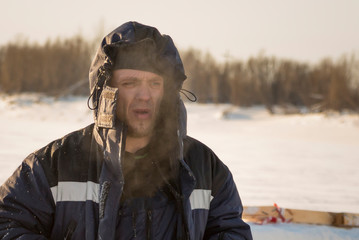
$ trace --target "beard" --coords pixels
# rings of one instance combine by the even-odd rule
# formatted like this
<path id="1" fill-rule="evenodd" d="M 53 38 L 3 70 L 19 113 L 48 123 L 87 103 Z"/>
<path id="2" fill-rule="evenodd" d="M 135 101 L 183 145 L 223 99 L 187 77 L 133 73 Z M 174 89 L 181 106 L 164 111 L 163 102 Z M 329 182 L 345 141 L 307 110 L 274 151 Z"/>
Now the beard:
<path id="1" fill-rule="evenodd" d="M 137 162 L 132 159 L 123 160 L 123 172 L 125 180 L 124 189 L 124 193 L 122 196 L 122 201 L 133 198 L 140 197 L 149 197 L 154 196 L 159 189 L 166 190 L 169 184 L 179 192 L 178 182 L 178 178 L 180 166 L 178 159 L 180 147 L 179 148 L 177 131 L 178 127 L 178 105 L 175 91 L 170 89 L 165 94 L 162 100 L 160 107 L 154 111 L 156 117 L 150 121 L 126 121 L 127 129 L 127 135 L 133 137 L 139 137 L 150 136 L 150 140 L 148 145 L 143 149 L 147 154 L 145 159 L 141 159 Z"/>
<path id="2" fill-rule="evenodd" d="M 178 182 L 179 166 L 178 155 L 179 151 L 177 135 L 177 114 L 176 106 L 164 102 L 154 120 L 150 122 L 137 122 L 134 124 L 127 123 L 127 135 L 133 137 L 139 137 L 150 136 L 149 144 L 141 150 L 140 154 L 146 153 L 146 157 L 137 159 L 133 157 L 129 158 L 130 154 L 126 153 L 127 154 L 122 163 L 125 182 L 121 202 L 141 197 L 153 197 L 160 190 L 167 193 L 170 184 L 176 191 L 179 191 Z"/>
<path id="3" fill-rule="evenodd" d="M 153 133 L 155 124 L 151 122 L 152 123 L 147 124 L 143 122 L 140 122 L 136 124 L 132 124 L 128 122 L 126 122 L 127 127 L 128 127 L 127 131 L 127 135 L 131 137 L 136 138 L 151 137 Z"/>

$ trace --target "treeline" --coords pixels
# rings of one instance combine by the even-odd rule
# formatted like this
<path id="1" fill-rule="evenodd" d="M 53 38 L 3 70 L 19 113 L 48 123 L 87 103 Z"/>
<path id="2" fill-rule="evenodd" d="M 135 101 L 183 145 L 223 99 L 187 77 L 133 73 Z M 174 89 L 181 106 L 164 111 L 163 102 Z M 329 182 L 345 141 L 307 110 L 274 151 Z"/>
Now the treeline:
<path id="1" fill-rule="evenodd" d="M 91 44 L 80 35 L 67 39 L 57 39 L 53 41 L 48 40 L 45 44 L 41 45 L 37 44 L 31 44 L 26 41 L 21 41 L 14 43 L 10 43 L 0 48 L 0 91 L 8 93 L 31 92 L 39 92 L 51 95 L 58 95 L 69 89 L 70 86 L 78 85 L 83 82 L 87 81 L 88 77 L 88 71 L 91 59 L 91 52 L 92 54 Z M 83 88 L 76 88 L 75 94 L 88 94 L 88 86 L 85 92 Z"/>
<path id="2" fill-rule="evenodd" d="M 340 110 L 346 109 L 359 111 L 359 60 L 354 56 L 346 56 L 335 61 L 331 59 L 325 59 L 318 63 L 312 65 L 292 60 L 281 59 L 265 56 L 260 54 L 245 61 L 235 60 L 229 60 L 225 62 L 218 62 L 209 54 L 191 48 L 181 53 L 189 81 L 185 81 L 184 88 L 195 93 L 200 103 L 230 103 L 241 106 L 265 105 L 270 112 L 274 112 L 274 106 L 280 106 L 289 111 L 295 111 L 304 106 L 311 111 Z M 0 47 L 0 92 L 12 93 L 27 92 L 39 92 L 57 96 L 67 94 L 88 94 L 88 70 L 94 53 L 99 42 L 94 43 L 79 35 L 68 39 L 49 40 L 43 45 L 29 43 L 25 41 L 13 43 Z"/>
<path id="3" fill-rule="evenodd" d="M 241 106 L 265 105 L 272 114 L 276 105 L 288 112 L 299 112 L 300 107 L 306 107 L 309 111 L 348 110 L 359 111 L 359 60 L 354 56 L 344 56 L 336 61 L 325 59 L 314 65 L 288 60 L 265 56 L 260 54 L 245 61 L 234 60 L 219 64 L 210 54 L 204 54 L 197 50 L 192 49 L 182 53 L 182 57 L 190 80 L 184 86 L 192 90 L 197 96 L 200 103 L 230 103 Z"/>

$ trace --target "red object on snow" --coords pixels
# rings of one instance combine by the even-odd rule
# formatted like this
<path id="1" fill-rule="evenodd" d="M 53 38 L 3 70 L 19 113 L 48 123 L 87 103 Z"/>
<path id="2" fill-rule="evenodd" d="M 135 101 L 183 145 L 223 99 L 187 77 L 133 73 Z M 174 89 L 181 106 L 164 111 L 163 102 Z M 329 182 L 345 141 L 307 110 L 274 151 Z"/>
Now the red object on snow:
<path id="1" fill-rule="evenodd" d="M 278 206 L 275 202 L 274 204 L 275 210 L 278 214 L 278 217 L 270 216 L 269 216 L 265 218 L 260 222 L 259 223 L 260 225 L 274 223 L 274 224 L 279 223 L 289 223 L 293 220 L 291 219 L 286 219 L 283 214 L 284 209 L 278 207 Z"/>

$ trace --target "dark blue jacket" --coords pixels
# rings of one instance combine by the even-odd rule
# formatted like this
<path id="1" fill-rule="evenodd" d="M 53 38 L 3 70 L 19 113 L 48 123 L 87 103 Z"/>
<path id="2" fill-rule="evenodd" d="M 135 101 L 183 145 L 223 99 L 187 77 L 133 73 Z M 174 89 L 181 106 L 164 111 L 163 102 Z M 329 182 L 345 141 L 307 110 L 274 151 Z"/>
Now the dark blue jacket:
<path id="1" fill-rule="evenodd" d="M 123 183 L 121 178 L 115 175 L 107 161 L 102 148 L 95 139 L 94 124 L 68 135 L 51 143 L 27 157 L 22 164 L 0 189 L 0 239 L 114 239 L 117 220 Z M 241 220 L 242 206 L 236 187 L 229 170 L 208 147 L 193 138 L 187 137 L 184 141 L 184 162 L 181 163 L 180 176 L 183 197 L 184 223 L 189 235 L 189 239 L 252 239 L 249 226 Z M 167 231 L 153 222 L 152 226 L 158 231 Z M 130 232 L 133 226 L 128 226 Z"/>

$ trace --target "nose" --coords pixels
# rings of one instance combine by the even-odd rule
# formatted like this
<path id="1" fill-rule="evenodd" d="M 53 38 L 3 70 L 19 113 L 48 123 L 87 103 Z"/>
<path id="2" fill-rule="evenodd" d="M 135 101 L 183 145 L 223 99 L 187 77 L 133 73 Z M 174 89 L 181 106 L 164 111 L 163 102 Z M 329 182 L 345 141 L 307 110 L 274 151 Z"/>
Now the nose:
<path id="1" fill-rule="evenodd" d="M 145 84 L 141 84 L 138 89 L 137 94 L 137 99 L 140 100 L 145 101 L 149 101 L 151 97 L 151 93 L 149 88 L 150 87 Z"/>

